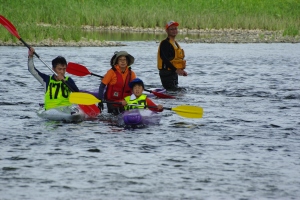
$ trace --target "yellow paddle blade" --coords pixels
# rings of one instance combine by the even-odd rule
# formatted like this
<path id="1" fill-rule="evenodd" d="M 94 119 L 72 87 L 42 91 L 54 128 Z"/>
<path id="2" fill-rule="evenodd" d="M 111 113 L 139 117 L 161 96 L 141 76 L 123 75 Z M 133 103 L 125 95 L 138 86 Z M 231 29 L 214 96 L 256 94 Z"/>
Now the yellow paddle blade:
<path id="1" fill-rule="evenodd" d="M 88 93 L 78 92 L 73 92 L 70 94 L 69 101 L 70 102 L 76 104 L 86 105 L 90 105 L 95 104 L 99 102 L 101 102 L 101 100 L 100 100 L 93 95 Z"/>
<path id="2" fill-rule="evenodd" d="M 181 105 L 173 108 L 170 109 L 172 110 L 178 114 L 178 115 L 189 118 L 202 118 L 203 114 L 203 108 L 197 106 L 185 105 Z"/>

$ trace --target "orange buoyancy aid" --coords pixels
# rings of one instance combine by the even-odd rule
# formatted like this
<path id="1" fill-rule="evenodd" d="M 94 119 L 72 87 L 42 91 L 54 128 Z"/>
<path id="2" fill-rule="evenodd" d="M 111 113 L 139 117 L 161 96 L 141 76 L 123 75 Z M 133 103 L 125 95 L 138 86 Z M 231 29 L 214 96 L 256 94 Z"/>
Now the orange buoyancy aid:
<path id="1" fill-rule="evenodd" d="M 183 49 L 181 49 L 180 45 L 175 41 L 174 40 L 175 44 L 169 41 L 168 42 L 173 46 L 175 54 L 173 59 L 171 60 L 170 61 L 175 68 L 178 69 L 185 69 L 186 65 L 186 60 L 184 60 L 185 54 Z M 163 69 L 163 61 L 160 56 L 160 47 L 158 51 L 157 61 L 157 65 L 158 69 Z M 170 70 L 169 67 L 168 70 Z"/>
<path id="2" fill-rule="evenodd" d="M 117 79 L 117 82 L 113 85 L 108 84 L 107 87 L 106 93 L 105 94 L 105 98 L 108 100 L 115 101 L 124 99 L 127 96 L 132 94 L 130 86 L 129 88 L 129 83 L 131 79 L 131 70 L 129 69 L 130 70 L 124 82 L 122 76 L 118 71 L 114 69 Z"/>

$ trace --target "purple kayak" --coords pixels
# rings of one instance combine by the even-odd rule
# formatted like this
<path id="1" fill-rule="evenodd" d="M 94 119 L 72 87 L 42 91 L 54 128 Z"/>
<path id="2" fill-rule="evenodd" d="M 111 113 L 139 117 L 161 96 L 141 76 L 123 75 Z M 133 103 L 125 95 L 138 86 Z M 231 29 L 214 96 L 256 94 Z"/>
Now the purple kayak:
<path id="1" fill-rule="evenodd" d="M 126 111 L 125 111 L 118 116 L 118 124 L 119 126 L 128 125 L 155 125 L 159 124 L 161 119 L 161 115 L 159 113 L 146 109 L 134 109 Z"/>

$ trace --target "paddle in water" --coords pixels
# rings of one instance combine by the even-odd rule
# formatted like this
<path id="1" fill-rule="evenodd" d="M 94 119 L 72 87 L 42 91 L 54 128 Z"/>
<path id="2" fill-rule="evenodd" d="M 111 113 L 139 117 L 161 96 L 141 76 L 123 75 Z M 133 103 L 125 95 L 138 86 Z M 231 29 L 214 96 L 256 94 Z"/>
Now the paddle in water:
<path id="1" fill-rule="evenodd" d="M 84 76 L 89 75 L 96 76 L 101 78 L 105 78 L 102 76 L 98 75 L 91 72 L 84 66 L 76 63 L 70 62 L 69 62 L 66 70 L 68 73 L 79 76 Z M 144 90 L 151 93 L 160 98 L 175 98 L 175 97 L 161 93 L 145 89 Z"/>
<path id="2" fill-rule="evenodd" d="M 203 114 L 203 108 L 197 106 L 185 105 L 181 105 L 173 108 L 168 108 L 164 107 L 164 109 L 173 111 L 179 115 L 183 117 L 190 118 L 202 118 Z M 87 105 L 90 105 L 95 104 L 101 102 L 101 100 L 97 98 L 93 95 L 87 93 L 79 92 L 74 92 L 70 94 L 70 98 L 69 99 L 71 103 Z M 103 101 L 103 103 L 113 103 L 120 104 L 120 102 L 111 102 Z"/>
<path id="3" fill-rule="evenodd" d="M 29 49 L 31 48 L 20 36 L 17 31 L 13 24 L 3 16 L 1 14 L 0 17 L 0 22 L 10 33 L 16 37 Z M 84 105 L 79 105 L 82 111 L 90 117 L 94 117 L 93 118 L 99 115 L 100 111 L 98 107 L 95 105 L 88 105 L 90 106 Z M 52 68 L 45 63 L 35 51 L 34 54 L 44 65 L 48 67 L 53 74 L 57 75 L 56 72 L 53 71 Z M 72 91 L 72 89 L 63 79 L 64 84 Z"/>

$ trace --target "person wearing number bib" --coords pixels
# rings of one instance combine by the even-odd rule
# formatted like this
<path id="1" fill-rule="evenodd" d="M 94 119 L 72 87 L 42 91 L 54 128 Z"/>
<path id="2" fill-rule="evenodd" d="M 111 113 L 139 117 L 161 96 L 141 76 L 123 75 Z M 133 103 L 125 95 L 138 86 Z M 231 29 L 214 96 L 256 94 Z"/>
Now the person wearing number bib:
<path id="1" fill-rule="evenodd" d="M 47 75 L 41 72 L 35 68 L 33 58 L 34 52 L 34 48 L 30 48 L 28 55 L 28 69 L 31 74 L 43 85 L 45 93 L 44 98 L 44 106 L 45 110 L 49 110 L 49 109 L 61 106 L 70 106 L 69 97 L 71 92 L 67 85 L 63 83 L 63 79 L 71 87 L 72 91 L 78 92 L 79 90 L 72 78 L 68 77 L 65 77 L 66 68 L 67 66 L 67 62 L 65 58 L 61 56 L 59 56 L 52 60 L 52 69 L 57 75 L 53 74 L 52 76 Z"/>
<path id="2" fill-rule="evenodd" d="M 168 90 L 178 90 L 178 79 L 178 75 L 183 76 L 188 76 L 187 72 L 185 71 L 186 63 L 184 59 L 185 56 L 184 51 L 176 41 L 175 38 L 178 32 L 177 27 L 179 26 L 179 22 L 171 21 L 166 24 L 165 28 L 167 35 L 168 35 L 166 39 L 162 40 L 159 46 L 157 56 L 157 67 L 159 71 L 161 82 L 164 88 Z"/>

